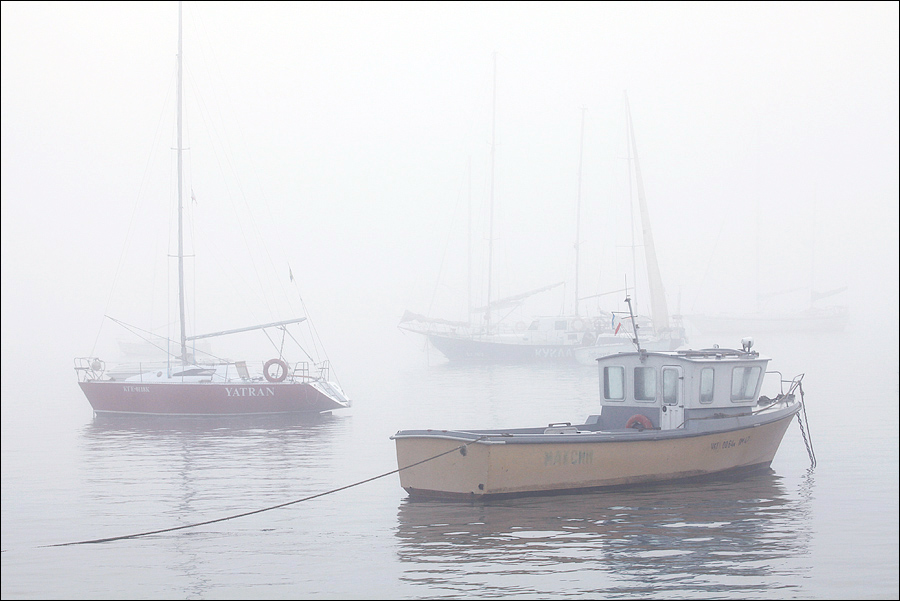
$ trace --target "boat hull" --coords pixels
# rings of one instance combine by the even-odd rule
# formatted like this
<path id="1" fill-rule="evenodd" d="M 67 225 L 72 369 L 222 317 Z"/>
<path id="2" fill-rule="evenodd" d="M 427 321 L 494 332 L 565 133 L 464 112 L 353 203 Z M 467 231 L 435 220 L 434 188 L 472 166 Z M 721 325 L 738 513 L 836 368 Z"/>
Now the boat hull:
<path id="1" fill-rule="evenodd" d="M 597 357 L 615 353 L 631 351 L 635 348 L 631 338 L 617 337 L 610 341 L 604 340 L 602 344 L 586 345 L 582 343 L 554 344 L 529 341 L 525 340 L 503 341 L 429 334 L 428 339 L 433 346 L 451 361 L 456 362 L 500 363 L 520 364 L 525 363 L 546 363 L 594 365 Z M 684 344 L 684 337 L 670 337 L 641 342 L 642 347 L 651 350 L 673 350 Z"/>
<path id="2" fill-rule="evenodd" d="M 565 493 L 695 478 L 767 467 L 771 464 L 791 419 L 800 407 L 793 407 L 771 420 L 725 431 L 691 434 L 657 431 L 610 433 L 573 433 L 524 436 L 481 435 L 477 433 L 428 431 L 398 432 L 395 439 L 401 485 L 411 497 L 467 499 Z"/>
<path id="3" fill-rule="evenodd" d="M 521 342 L 497 342 L 474 338 L 466 338 L 429 334 L 427 338 L 431 344 L 451 361 L 466 362 L 525 363 L 576 363 L 575 350 L 579 347 L 574 344 L 569 345 Z"/>
<path id="4" fill-rule="evenodd" d="M 151 383 L 112 381 L 83 381 L 78 383 L 96 414 L 164 415 L 176 416 L 281 414 L 292 413 L 320 413 L 332 410 L 345 408 L 350 404 L 343 401 L 340 392 L 333 389 L 330 384 L 321 382 L 243 383 L 179 382 Z"/>

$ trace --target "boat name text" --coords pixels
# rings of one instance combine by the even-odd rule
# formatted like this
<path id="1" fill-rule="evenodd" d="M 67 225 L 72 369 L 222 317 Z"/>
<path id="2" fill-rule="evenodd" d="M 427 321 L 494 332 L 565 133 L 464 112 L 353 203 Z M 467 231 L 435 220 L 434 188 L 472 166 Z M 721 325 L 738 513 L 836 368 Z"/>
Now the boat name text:
<path id="1" fill-rule="evenodd" d="M 561 349 L 545 347 L 546 348 L 536 348 L 534 351 L 536 358 L 544 359 L 553 358 L 569 358 L 573 356 L 573 351 L 568 348 Z"/>
<path id="2" fill-rule="evenodd" d="M 150 392 L 149 386 L 141 386 L 127 385 L 123 387 L 124 392 Z"/>
<path id="3" fill-rule="evenodd" d="M 544 457 L 544 466 L 567 465 L 579 465 L 592 463 L 593 455 L 593 451 L 557 451 L 555 452 L 545 452 Z"/>
<path id="4" fill-rule="evenodd" d="M 275 396 L 275 388 L 270 386 L 265 387 L 226 387 L 225 390 L 228 397 L 252 397 Z"/>
<path id="5" fill-rule="evenodd" d="M 744 444 L 749 443 L 751 437 L 747 436 L 748 437 L 743 437 L 736 441 L 732 439 L 725 440 L 718 442 L 710 443 L 711 450 L 720 450 L 732 448 L 743 445 Z"/>

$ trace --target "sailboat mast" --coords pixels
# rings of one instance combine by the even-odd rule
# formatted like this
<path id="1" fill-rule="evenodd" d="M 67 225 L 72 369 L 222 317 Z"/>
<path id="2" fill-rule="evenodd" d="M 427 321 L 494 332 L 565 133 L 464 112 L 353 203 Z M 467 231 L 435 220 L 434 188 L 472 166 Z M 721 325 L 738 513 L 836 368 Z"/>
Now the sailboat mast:
<path id="1" fill-rule="evenodd" d="M 584 124 L 586 107 L 582 107 L 582 111 L 580 141 L 580 149 L 578 171 L 578 183 L 576 213 L 576 239 L 574 247 L 575 249 L 575 299 L 574 316 L 579 317 L 579 278 L 580 256 L 580 225 L 582 182 L 583 148 L 584 136 Z"/>
<path id="2" fill-rule="evenodd" d="M 468 211 L 467 236 L 467 321 L 471 327 L 473 306 L 472 295 L 472 222 L 473 218 L 472 213 L 472 193 L 471 156 L 467 162 L 467 178 L 468 194 L 467 207 Z"/>
<path id="3" fill-rule="evenodd" d="M 485 326 L 489 333 L 491 326 L 491 308 L 493 252 L 493 230 L 494 208 L 494 197 L 495 141 L 496 117 L 496 84 L 497 62 L 497 53 L 495 52 L 493 57 L 494 61 L 493 70 L 492 111 L 491 152 L 491 169 L 490 173 L 491 181 L 489 227 L 489 233 L 488 240 L 489 244 L 488 265 L 487 297 L 485 321 Z"/>
<path id="4" fill-rule="evenodd" d="M 632 268 L 636 278 L 637 267 L 636 250 L 635 222 L 634 211 L 634 199 L 632 169 L 632 142 L 630 129 L 630 111 L 626 94 L 625 100 L 626 108 L 626 156 L 628 187 L 628 199 L 630 215 L 631 248 L 632 264 Z M 636 285 L 633 292 L 634 300 L 634 306 L 636 313 L 638 310 L 638 293 Z M 626 279 L 626 292 L 627 290 L 627 277 Z"/>
<path id="5" fill-rule="evenodd" d="M 630 109 L 626 94 L 626 114 L 634 157 L 635 175 L 641 218 L 643 239 L 648 275 L 650 292 L 651 314 L 654 329 L 658 332 L 667 329 L 669 325 L 667 304 L 650 225 L 649 215 L 644 192 Z"/>
<path id="6" fill-rule="evenodd" d="M 179 313 L 181 354 L 182 364 L 188 361 L 185 319 L 184 268 L 183 229 L 183 155 L 182 132 L 182 99 L 183 93 L 182 84 L 183 74 L 182 60 L 183 56 L 182 43 L 182 3 L 179 1 L 178 22 L 177 87 L 177 164 L 178 224 L 178 278 L 179 300 Z"/>

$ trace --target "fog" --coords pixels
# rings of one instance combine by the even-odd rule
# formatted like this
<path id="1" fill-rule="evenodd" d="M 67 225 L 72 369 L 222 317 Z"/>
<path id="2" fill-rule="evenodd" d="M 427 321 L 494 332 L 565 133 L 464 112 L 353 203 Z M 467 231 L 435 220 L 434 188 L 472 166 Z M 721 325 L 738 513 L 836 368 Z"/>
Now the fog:
<path id="1" fill-rule="evenodd" d="M 640 281 L 630 262 L 625 99 L 630 106 L 655 243 L 672 312 L 754 311 L 760 294 L 795 289 L 808 291 L 783 306 L 804 309 L 809 290 L 848 289 L 831 300 L 851 307 L 851 327 L 897 334 L 898 316 L 898 3 L 376 3 L 186 2 L 184 12 L 186 182 L 197 280 L 188 290 L 197 300 L 197 328 L 210 331 L 295 316 L 267 296 L 239 302 L 235 288 L 253 288 L 264 279 L 253 271 L 264 263 L 278 286 L 296 285 L 334 363 L 349 378 L 359 362 L 421 361 L 421 344 L 396 329 L 404 309 L 454 319 L 465 319 L 469 206 L 476 226 L 474 261 L 483 264 L 487 239 L 493 240 L 495 285 L 502 296 L 565 280 L 534 312 L 571 310 L 578 199 L 580 203 L 580 296 L 598 294 Z M 129 321 L 152 311 L 150 289 L 166 295 L 166 277 L 132 260 L 171 253 L 177 3 L 173 2 L 2 2 L 2 349 L 4 362 L 27 359 L 70 377 L 71 358 L 91 353 L 105 313 Z M 268 248 L 251 264 L 232 252 L 262 239 Z M 495 230 L 488 235 L 484 219 L 493 188 Z M 223 265 L 233 276 L 202 276 Z M 243 212 L 235 222 L 224 218 L 235 206 Z M 363 395 L 358 379 L 347 392 Z"/>

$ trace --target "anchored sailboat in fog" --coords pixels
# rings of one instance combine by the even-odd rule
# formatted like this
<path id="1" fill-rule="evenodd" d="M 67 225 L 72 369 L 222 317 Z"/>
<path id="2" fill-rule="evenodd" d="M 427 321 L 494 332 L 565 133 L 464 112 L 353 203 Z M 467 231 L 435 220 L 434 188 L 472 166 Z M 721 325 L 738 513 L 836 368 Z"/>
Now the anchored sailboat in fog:
<path id="1" fill-rule="evenodd" d="M 290 349 L 287 345 L 300 339 L 293 329 L 307 321 L 307 317 L 297 317 L 203 334 L 188 335 L 186 321 L 184 203 L 182 120 L 182 10 L 179 2 L 178 24 L 177 123 L 177 192 L 178 212 L 177 265 L 178 337 L 174 340 L 113 320 L 166 354 L 165 360 L 133 363 L 127 366 L 107 366 L 105 361 L 95 355 L 75 358 L 75 368 L 81 388 L 96 414 L 191 416 L 210 416 L 297 413 L 320 413 L 349 407 L 351 402 L 338 384 L 330 378 L 329 360 L 316 361 L 305 348 Z M 274 347 L 272 359 L 256 362 L 197 356 L 197 342 L 253 331 L 264 333 Z"/>
<path id="2" fill-rule="evenodd" d="M 651 315 L 628 321 L 615 312 L 598 308 L 590 312 L 582 312 L 582 301 L 604 295 L 580 296 L 581 210 L 581 184 L 584 138 L 584 108 L 582 110 L 576 214 L 574 301 L 573 311 L 567 314 L 547 315 L 512 321 L 495 318 L 499 312 L 517 306 L 533 295 L 565 285 L 560 282 L 492 301 L 492 249 L 488 254 L 487 304 L 478 308 L 470 308 L 468 321 L 441 319 L 410 311 L 405 312 L 399 325 L 400 329 L 425 336 L 427 342 L 451 361 L 483 363 L 581 363 L 592 364 L 596 357 L 616 352 L 633 350 L 635 334 L 632 324 L 640 328 L 645 347 L 654 350 L 672 350 L 684 344 L 684 331 L 679 322 L 671 325 L 654 246 L 629 111 L 627 111 L 629 142 L 635 168 L 651 301 Z M 492 176 L 490 201 L 493 205 L 493 137 L 492 133 L 491 170 Z M 488 245 L 492 245 L 494 236 L 488 235 Z"/>

